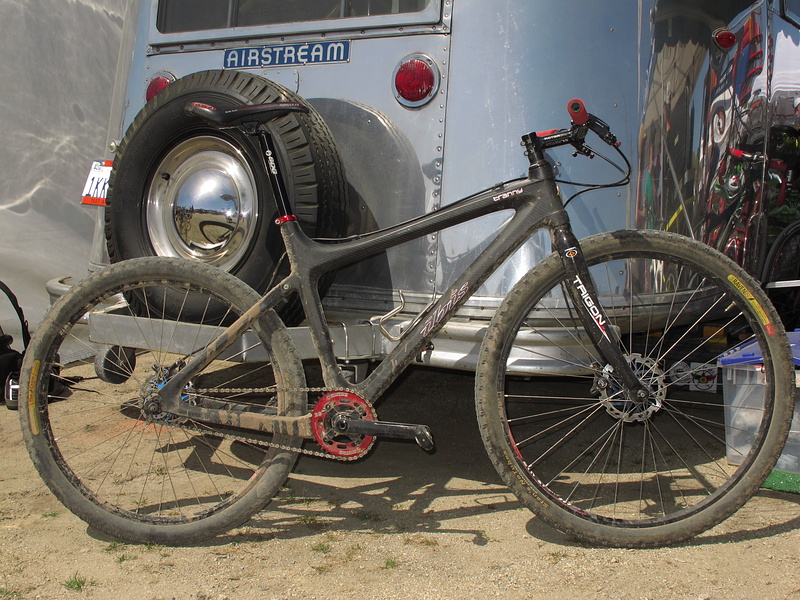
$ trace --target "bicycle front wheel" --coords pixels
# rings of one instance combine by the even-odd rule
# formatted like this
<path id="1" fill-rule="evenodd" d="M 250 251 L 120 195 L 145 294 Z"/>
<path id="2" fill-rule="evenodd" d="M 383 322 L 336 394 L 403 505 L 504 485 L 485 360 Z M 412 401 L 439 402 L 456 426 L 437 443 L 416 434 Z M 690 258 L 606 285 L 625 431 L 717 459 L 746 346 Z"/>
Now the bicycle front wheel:
<path id="1" fill-rule="evenodd" d="M 300 439 L 210 424 L 159 411 L 147 397 L 164 385 L 189 356 L 214 339 L 222 329 L 258 301 L 258 294 L 235 277 L 201 263 L 169 258 L 141 258 L 113 265 L 79 283 L 58 301 L 44 319 L 27 350 L 20 383 L 28 400 L 20 412 L 24 437 L 35 466 L 54 494 L 74 513 L 99 530 L 125 542 L 183 545 L 211 538 L 245 522 L 281 488 L 296 461 L 297 453 L 285 448 L 300 446 Z M 197 407 L 233 409 L 280 415 L 299 415 L 306 411 L 306 400 L 296 391 L 306 386 L 302 366 L 287 331 L 271 310 L 225 353 L 191 381 L 182 392 L 182 401 Z M 165 305 L 203 307 L 202 314 L 188 316 L 164 310 Z M 206 315 L 218 315 L 211 324 Z"/>
<path id="2" fill-rule="evenodd" d="M 607 329 L 617 334 L 626 359 L 650 393 L 646 402 L 631 401 L 614 371 L 591 344 L 566 290 L 571 286 L 558 256 L 550 255 L 516 285 L 496 314 L 483 343 L 476 381 L 477 414 L 484 443 L 499 474 L 522 502 L 546 522 L 579 539 L 596 544 L 635 547 L 657 546 L 687 539 L 726 519 L 756 491 L 775 464 L 787 435 L 794 403 L 793 362 L 780 320 L 756 282 L 731 261 L 701 243 L 667 233 L 626 231 L 596 235 L 580 242 L 608 319 Z M 721 356 L 732 346 L 751 341 L 742 363 L 719 367 L 738 360 L 736 355 Z"/>

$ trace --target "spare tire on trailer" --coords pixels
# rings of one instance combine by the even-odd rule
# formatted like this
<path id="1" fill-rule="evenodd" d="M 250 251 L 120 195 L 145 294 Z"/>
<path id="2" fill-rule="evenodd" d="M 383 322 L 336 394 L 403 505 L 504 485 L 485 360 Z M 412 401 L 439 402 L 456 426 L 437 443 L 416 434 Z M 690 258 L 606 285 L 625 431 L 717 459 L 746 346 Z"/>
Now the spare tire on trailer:
<path id="1" fill-rule="evenodd" d="M 283 243 L 275 224 L 276 208 L 270 185 L 260 165 L 257 141 L 236 129 L 217 129 L 183 110 L 189 100 L 235 104 L 257 104 L 278 101 L 302 102 L 311 108 L 310 113 L 291 113 L 267 124 L 278 147 L 290 202 L 303 230 L 312 237 L 336 238 L 344 235 L 347 224 L 347 196 L 344 171 L 328 127 L 316 111 L 294 92 L 264 78 L 237 71 L 202 71 L 177 80 L 151 99 L 134 119 L 122 141 L 112 168 L 105 217 L 108 254 L 112 262 L 153 255 L 186 257 L 211 264 L 234 274 L 261 294 L 279 278 L 276 269 L 286 269 Z M 202 319 L 207 306 L 170 306 L 167 298 L 166 316 L 191 320 Z M 303 318 L 299 301 L 280 308 L 281 315 L 290 325 Z"/>

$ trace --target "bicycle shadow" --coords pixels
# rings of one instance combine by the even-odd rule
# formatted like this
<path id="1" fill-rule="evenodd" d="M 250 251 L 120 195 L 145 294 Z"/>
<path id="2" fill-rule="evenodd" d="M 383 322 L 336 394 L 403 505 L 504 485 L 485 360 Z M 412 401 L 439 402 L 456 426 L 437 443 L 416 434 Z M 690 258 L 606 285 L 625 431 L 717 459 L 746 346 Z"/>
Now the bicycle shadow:
<path id="1" fill-rule="evenodd" d="M 471 373 L 451 372 L 418 367 L 409 369 L 388 393 L 376 409 L 381 420 L 429 424 L 437 447 L 432 453 L 426 453 L 413 442 L 380 440 L 365 459 L 348 463 L 307 456 L 301 457 L 286 486 L 272 502 L 243 527 L 201 545 L 214 546 L 237 542 L 311 538 L 325 532 L 416 535 L 430 533 L 465 536 L 475 545 L 487 545 L 494 536 L 493 532 L 511 520 L 534 539 L 564 547 L 583 547 L 587 545 L 555 530 L 527 510 L 501 482 L 485 451 L 478 431 L 473 398 L 474 377 Z M 800 528 L 800 517 L 795 509 L 786 510 L 787 504 L 800 506 L 800 495 L 763 490 L 728 521 L 676 547 L 713 545 L 767 538 Z M 106 539 L 103 534 L 90 529 L 91 536 Z"/>
<path id="2" fill-rule="evenodd" d="M 307 456 L 301 458 L 284 491 L 263 511 L 248 523 L 246 536 L 251 539 L 260 537 L 299 538 L 317 535 L 322 531 L 389 533 L 449 533 L 469 536 L 475 545 L 487 545 L 492 533 L 484 526 L 470 526 L 471 518 L 520 510 L 527 512 L 501 482 L 484 450 L 478 430 L 474 407 L 474 375 L 466 373 L 414 368 L 408 370 L 376 409 L 381 420 L 427 424 L 432 428 L 436 448 L 428 454 L 411 441 L 379 441 L 366 458 L 352 463 L 338 462 Z M 533 528 L 537 537 L 553 537 L 564 543 L 567 538 L 534 518 Z"/>
<path id="3" fill-rule="evenodd" d="M 501 482 L 483 447 L 477 427 L 473 398 L 474 379 L 471 373 L 447 372 L 417 368 L 409 370 L 378 408 L 379 419 L 429 424 L 434 432 L 436 451 L 428 455 L 411 442 L 381 441 L 366 459 L 353 463 L 339 463 L 303 456 L 289 484 L 290 490 L 277 498 L 267 510 L 249 523 L 252 534 L 286 538 L 296 538 L 316 535 L 323 531 L 365 531 L 377 533 L 446 533 L 471 536 L 473 544 L 484 545 L 491 539 L 492 523 L 481 517 L 502 514 L 505 521 L 512 515 L 532 538 L 557 545 L 581 547 L 585 544 L 555 530 L 528 511 Z M 722 524 L 678 546 L 702 546 L 763 539 L 800 528 L 800 518 L 793 506 L 800 505 L 799 495 L 762 489 L 743 508 Z"/>

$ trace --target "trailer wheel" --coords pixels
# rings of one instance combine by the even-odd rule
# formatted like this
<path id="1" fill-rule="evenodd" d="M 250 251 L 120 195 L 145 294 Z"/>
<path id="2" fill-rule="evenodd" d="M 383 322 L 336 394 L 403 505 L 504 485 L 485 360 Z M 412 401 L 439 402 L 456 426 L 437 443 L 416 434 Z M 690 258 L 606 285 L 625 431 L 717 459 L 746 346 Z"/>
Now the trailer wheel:
<path id="1" fill-rule="evenodd" d="M 180 257 L 197 260 L 220 268 L 236 276 L 261 293 L 278 280 L 281 268 L 285 268 L 283 241 L 274 222 L 277 208 L 267 179 L 260 166 L 257 143 L 236 129 L 215 129 L 197 117 L 186 114 L 184 107 L 190 100 L 240 104 L 260 104 L 279 100 L 304 102 L 299 96 L 275 83 L 247 73 L 224 71 L 204 71 L 179 79 L 159 93 L 137 115 L 121 143 L 110 178 L 106 216 L 106 241 L 111 262 L 152 255 Z M 308 114 L 292 113 L 267 124 L 279 148 L 291 204 L 304 231 L 312 237 L 342 237 L 346 228 L 347 200 L 344 172 L 329 130 L 319 114 L 312 109 Z M 193 320 L 205 320 L 204 306 L 166 306 L 162 312 L 172 317 Z M 281 316 L 292 324 L 303 318 L 299 301 L 280 308 Z M 323 282 L 321 293 L 331 281 Z"/>
<path id="2" fill-rule="evenodd" d="M 95 356 L 94 366 L 95 372 L 99 379 L 108 383 L 117 384 L 121 384 L 128 380 L 133 372 L 136 364 L 136 356 L 135 349 L 118 345 L 106 346 L 101 347 Z"/>

